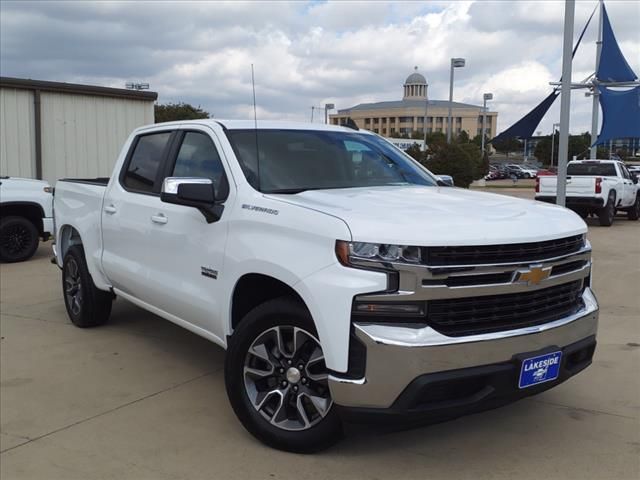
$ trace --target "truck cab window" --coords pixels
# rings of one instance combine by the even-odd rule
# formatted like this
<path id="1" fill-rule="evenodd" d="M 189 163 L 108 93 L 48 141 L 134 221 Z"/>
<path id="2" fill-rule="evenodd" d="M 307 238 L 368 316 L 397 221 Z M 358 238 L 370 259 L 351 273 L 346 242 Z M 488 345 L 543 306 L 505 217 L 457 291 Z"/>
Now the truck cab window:
<path id="1" fill-rule="evenodd" d="M 211 139 L 207 134 L 196 132 L 186 132 L 178 153 L 172 175 L 174 177 L 189 177 L 208 178 L 212 180 L 214 184 L 216 196 L 218 200 L 222 200 L 226 199 L 229 189 L 228 183 L 221 160 L 216 148 Z"/>
<path id="2" fill-rule="evenodd" d="M 125 173 L 123 180 L 124 186 L 129 189 L 141 192 L 153 192 L 154 185 L 163 156 L 164 152 L 172 132 L 163 132 L 140 136 L 135 146 Z"/>

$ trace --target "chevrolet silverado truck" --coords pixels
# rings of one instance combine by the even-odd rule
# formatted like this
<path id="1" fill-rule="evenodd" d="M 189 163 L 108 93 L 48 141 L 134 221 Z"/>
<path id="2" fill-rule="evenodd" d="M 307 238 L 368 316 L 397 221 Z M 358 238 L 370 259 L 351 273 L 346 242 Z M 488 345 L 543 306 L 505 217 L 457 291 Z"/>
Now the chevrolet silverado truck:
<path id="1" fill-rule="evenodd" d="M 53 231 L 52 189 L 47 181 L 4 176 L 0 178 L 0 261 L 8 263 L 26 261 L 34 255 L 38 247 L 40 238 L 46 242 Z"/>
<path id="2" fill-rule="evenodd" d="M 428 170 L 376 134 L 342 126 L 269 122 L 201 120 L 153 125 L 136 129 L 125 143 L 110 179 L 58 180 L 55 191 L 56 259 L 62 271 L 63 297 L 70 320 L 78 327 L 93 327 L 107 322 L 116 295 L 226 348 L 225 381 L 228 398 L 239 420 L 250 433 L 272 447 L 297 452 L 319 451 L 341 439 L 345 422 L 430 423 L 492 408 L 553 388 L 590 365 L 596 344 L 598 305 L 591 288 L 591 250 L 584 221 L 570 210 L 541 202 L 442 186 Z"/>
<path id="3" fill-rule="evenodd" d="M 566 185 L 566 206 L 585 218 L 592 214 L 597 215 L 601 226 L 611 226 L 618 210 L 626 212 L 628 219 L 635 221 L 640 217 L 640 189 L 637 176 L 630 173 L 622 162 L 614 160 L 575 160 L 568 163 Z M 541 176 L 536 179 L 535 192 L 536 200 L 552 203 L 556 203 L 557 183 L 557 176 Z"/>

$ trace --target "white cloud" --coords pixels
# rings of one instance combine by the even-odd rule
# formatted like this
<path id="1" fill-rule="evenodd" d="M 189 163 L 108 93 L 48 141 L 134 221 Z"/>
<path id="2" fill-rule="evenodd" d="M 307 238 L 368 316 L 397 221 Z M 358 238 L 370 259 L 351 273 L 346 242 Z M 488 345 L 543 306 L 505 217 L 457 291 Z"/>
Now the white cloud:
<path id="1" fill-rule="evenodd" d="M 250 64 L 255 64 L 259 117 L 308 120 L 311 106 L 333 101 L 341 109 L 361 102 L 399 99 L 403 80 L 417 64 L 430 82 L 430 98 L 443 99 L 448 95 L 449 57 L 460 56 L 467 58 L 467 67 L 456 70 L 455 100 L 481 104 L 482 92 L 491 91 L 495 98 L 490 107 L 499 111 L 499 129 L 504 129 L 544 98 L 551 91 L 548 82 L 559 79 L 561 65 L 563 1 L 392 2 L 195 2 L 134 4 L 126 2 L 20 2 L 4 1 L 0 3 L 0 69 L 3 75 L 119 86 L 130 80 L 147 80 L 163 101 L 187 101 L 201 106 L 219 117 L 252 117 Z M 635 72 L 640 72 L 640 40 L 637 29 L 640 3 L 627 1 L 607 1 L 608 12 L 623 51 Z M 574 61 L 574 80 L 580 79 L 593 71 L 596 26 L 593 22 Z M 590 127 L 590 100 L 574 91 L 571 129 L 581 131 Z M 576 38 L 595 5 L 595 0 L 576 3 Z M 557 104 L 539 129 L 546 132 L 557 119 Z"/>

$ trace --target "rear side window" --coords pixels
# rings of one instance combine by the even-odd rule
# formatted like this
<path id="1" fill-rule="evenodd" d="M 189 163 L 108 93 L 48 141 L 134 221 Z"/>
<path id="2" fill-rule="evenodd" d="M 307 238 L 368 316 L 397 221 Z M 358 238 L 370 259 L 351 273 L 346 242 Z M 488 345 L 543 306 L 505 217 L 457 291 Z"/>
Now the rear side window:
<path id="1" fill-rule="evenodd" d="M 592 163 L 580 163 L 567 165 L 567 175 L 574 176 L 617 176 L 617 172 L 613 163 Z"/>
<path id="2" fill-rule="evenodd" d="M 178 153 L 172 175 L 174 177 L 189 177 L 208 178 L 212 180 L 214 185 L 217 199 L 222 200 L 226 199 L 229 189 L 228 183 L 220 157 L 214 144 L 210 137 L 206 134 L 198 132 L 187 132 L 184 137 Z"/>
<path id="3" fill-rule="evenodd" d="M 165 150 L 171 136 L 171 132 L 161 132 L 145 135 L 139 137 L 130 158 L 123 180 L 124 186 L 129 189 L 141 192 L 152 193 Z"/>

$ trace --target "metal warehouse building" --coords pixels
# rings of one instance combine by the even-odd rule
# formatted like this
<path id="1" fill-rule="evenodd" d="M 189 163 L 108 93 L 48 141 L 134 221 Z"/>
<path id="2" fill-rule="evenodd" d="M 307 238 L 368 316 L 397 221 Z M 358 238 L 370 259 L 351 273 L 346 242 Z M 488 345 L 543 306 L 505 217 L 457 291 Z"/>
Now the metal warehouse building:
<path id="1" fill-rule="evenodd" d="M 44 179 L 54 184 L 57 179 L 65 177 L 89 177 L 110 176 L 122 144 L 134 128 L 154 122 L 154 102 L 157 98 L 157 93 L 74 84 L 0 77 L 0 175 Z"/>

